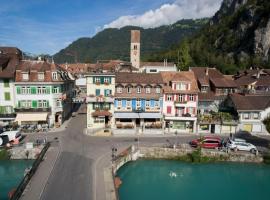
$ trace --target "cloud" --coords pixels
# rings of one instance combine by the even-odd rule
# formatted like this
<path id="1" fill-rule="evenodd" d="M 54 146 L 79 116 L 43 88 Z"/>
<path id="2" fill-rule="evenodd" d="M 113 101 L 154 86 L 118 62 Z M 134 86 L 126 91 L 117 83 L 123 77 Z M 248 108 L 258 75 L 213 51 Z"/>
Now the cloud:
<path id="1" fill-rule="evenodd" d="M 222 0 L 177 0 L 173 3 L 169 4 L 164 4 L 158 8 L 154 10 L 150 10 L 140 15 L 130 15 L 122 16 L 108 24 L 104 25 L 103 29 L 104 28 L 120 28 L 129 25 L 139 26 L 145 28 L 151 28 L 174 23 L 179 20 L 182 19 L 198 18 L 209 17 L 213 16 L 215 12 L 219 9 Z"/>

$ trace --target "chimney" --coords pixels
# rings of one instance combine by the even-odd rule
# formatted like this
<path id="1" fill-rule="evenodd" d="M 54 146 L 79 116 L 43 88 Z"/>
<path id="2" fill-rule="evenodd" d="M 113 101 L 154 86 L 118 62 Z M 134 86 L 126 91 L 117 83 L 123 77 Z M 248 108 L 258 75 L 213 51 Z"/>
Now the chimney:
<path id="1" fill-rule="evenodd" d="M 207 66 L 206 70 L 205 74 L 206 72 L 206 76 L 210 75 L 209 74 L 209 68 Z"/>

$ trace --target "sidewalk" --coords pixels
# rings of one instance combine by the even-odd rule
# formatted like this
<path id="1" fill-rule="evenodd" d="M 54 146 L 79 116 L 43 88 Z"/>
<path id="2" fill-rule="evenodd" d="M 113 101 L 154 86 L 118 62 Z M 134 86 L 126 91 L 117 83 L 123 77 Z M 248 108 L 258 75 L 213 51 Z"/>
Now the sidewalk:
<path id="1" fill-rule="evenodd" d="M 20 199 L 23 200 L 35 200 L 40 199 L 47 182 L 56 162 L 60 152 L 60 148 L 58 144 L 57 146 L 53 145 L 55 146 L 49 148 L 45 155 L 44 159 L 40 164 L 36 172 L 33 177 L 32 177 L 25 190 Z"/>

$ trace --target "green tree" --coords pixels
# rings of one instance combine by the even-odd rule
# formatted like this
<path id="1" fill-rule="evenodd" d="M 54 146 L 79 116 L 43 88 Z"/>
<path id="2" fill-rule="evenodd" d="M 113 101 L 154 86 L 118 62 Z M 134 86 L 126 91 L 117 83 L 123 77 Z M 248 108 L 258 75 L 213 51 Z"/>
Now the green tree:
<path id="1" fill-rule="evenodd" d="M 188 42 L 186 41 L 188 40 L 184 40 L 181 45 L 178 52 L 179 54 L 179 59 L 178 57 L 179 61 L 178 66 L 179 69 L 185 71 L 183 70 L 188 70 L 189 67 L 192 61 L 192 59 L 190 55 L 190 51 Z"/>

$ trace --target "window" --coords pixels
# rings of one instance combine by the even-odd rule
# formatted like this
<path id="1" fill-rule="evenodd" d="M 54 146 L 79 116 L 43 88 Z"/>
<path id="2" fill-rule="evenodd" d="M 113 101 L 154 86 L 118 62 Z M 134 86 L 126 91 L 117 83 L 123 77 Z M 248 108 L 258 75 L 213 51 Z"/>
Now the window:
<path id="1" fill-rule="evenodd" d="M 180 96 L 178 98 L 179 102 L 184 102 L 184 95 L 180 94 L 182 95 L 178 95 Z"/>
<path id="2" fill-rule="evenodd" d="M 253 113 L 253 119 L 259 119 L 259 113 Z"/>
<path id="3" fill-rule="evenodd" d="M 104 92 L 104 96 L 108 97 L 109 95 L 110 97 L 111 91 L 112 90 L 107 89 L 105 89 Z"/>
<path id="4" fill-rule="evenodd" d="M 127 93 L 131 93 L 131 89 L 133 89 L 131 87 L 127 87 Z"/>
<path id="5" fill-rule="evenodd" d="M 24 101 L 20 101 L 20 107 L 25 108 L 31 108 L 32 106 L 32 101 L 30 100 L 22 100 Z"/>
<path id="6" fill-rule="evenodd" d="M 172 101 L 172 95 L 167 95 L 167 101 Z"/>
<path id="7" fill-rule="evenodd" d="M 188 111 L 189 114 L 194 114 L 194 108 L 192 107 L 190 107 Z"/>
<path id="8" fill-rule="evenodd" d="M 150 94 L 149 93 L 151 92 L 151 88 L 150 87 L 146 87 L 146 93 Z"/>
<path id="9" fill-rule="evenodd" d="M 141 86 L 137 87 L 137 93 L 141 93 L 141 87 L 139 87 Z"/>
<path id="10" fill-rule="evenodd" d="M 4 87 L 7 88 L 9 87 L 9 80 L 8 79 L 4 79 Z"/>
<path id="11" fill-rule="evenodd" d="M 95 91 L 95 95 L 98 96 L 100 96 L 100 89 L 96 89 Z"/>
<path id="12" fill-rule="evenodd" d="M 145 103 L 146 107 L 150 107 L 150 101 L 148 100 L 146 100 L 146 105 Z"/>
<path id="13" fill-rule="evenodd" d="M 46 87 L 42 87 L 40 86 L 38 87 L 37 88 L 37 94 L 46 94 L 47 92 Z"/>
<path id="14" fill-rule="evenodd" d="M 176 84 L 176 89 L 179 90 L 186 90 L 187 86 L 187 84 L 183 83 L 178 83 L 180 84 Z"/>
<path id="15" fill-rule="evenodd" d="M 245 119 L 249 119 L 249 113 L 243 113 L 243 118 Z"/>
<path id="16" fill-rule="evenodd" d="M 22 79 L 25 80 L 29 80 L 29 74 L 27 73 L 22 73 Z"/>
<path id="17" fill-rule="evenodd" d="M 57 99 L 56 102 L 56 107 L 62 107 L 62 103 L 61 99 Z"/>
<path id="18" fill-rule="evenodd" d="M 136 100 L 136 105 L 137 109 L 139 107 L 141 107 L 141 101 L 140 100 Z"/>
<path id="19" fill-rule="evenodd" d="M 28 87 L 26 87 L 26 94 L 31 94 L 31 89 L 28 85 Z"/>
<path id="20" fill-rule="evenodd" d="M 44 80 L 44 73 L 43 72 L 39 72 L 38 75 L 38 80 Z"/>
<path id="21" fill-rule="evenodd" d="M 167 114 L 171 114 L 171 106 L 167 106 Z"/>
<path id="22" fill-rule="evenodd" d="M 155 107 L 159 107 L 160 105 L 159 101 L 155 101 Z"/>
<path id="23" fill-rule="evenodd" d="M 149 72 L 152 73 L 156 73 L 157 71 L 157 69 L 150 69 Z"/>
<path id="24" fill-rule="evenodd" d="M 37 105 L 38 108 L 47 108 L 48 106 L 47 100 L 38 100 Z"/>
<path id="25" fill-rule="evenodd" d="M 118 86 L 116 90 L 117 90 L 117 93 L 122 93 L 122 87 Z"/>
<path id="26" fill-rule="evenodd" d="M 100 77 L 95 77 L 94 80 L 95 83 L 100 83 Z"/>
<path id="27" fill-rule="evenodd" d="M 107 83 L 108 85 L 109 81 L 109 77 L 104 77 L 104 83 Z"/>
<path id="28" fill-rule="evenodd" d="M 4 94 L 5 98 L 5 101 L 10 101 L 11 97 L 10 98 L 10 93 L 9 92 L 5 92 Z"/>
<path id="29" fill-rule="evenodd" d="M 52 93 L 57 93 L 55 94 L 59 93 L 59 87 L 57 86 L 53 86 L 52 91 Z"/>
<path id="30" fill-rule="evenodd" d="M 57 76 L 57 72 L 52 72 L 52 78 L 53 80 L 57 80 L 58 79 Z"/>
<path id="31" fill-rule="evenodd" d="M 137 50 L 137 45 L 134 45 L 134 50 Z"/>
<path id="32" fill-rule="evenodd" d="M 118 100 L 118 105 L 117 103 L 118 107 L 122 107 L 122 101 L 120 100 Z"/>
<path id="33" fill-rule="evenodd" d="M 189 97 L 190 101 L 194 101 L 195 97 L 194 99 L 194 95 L 190 95 Z"/>
<path id="34" fill-rule="evenodd" d="M 156 93 L 160 94 L 158 93 L 160 93 L 160 89 L 162 88 L 158 87 L 156 89 Z"/>
<path id="35" fill-rule="evenodd" d="M 129 100 L 127 100 L 127 107 L 131 107 L 131 101 Z"/>

